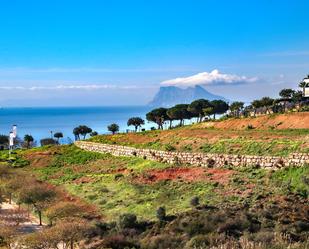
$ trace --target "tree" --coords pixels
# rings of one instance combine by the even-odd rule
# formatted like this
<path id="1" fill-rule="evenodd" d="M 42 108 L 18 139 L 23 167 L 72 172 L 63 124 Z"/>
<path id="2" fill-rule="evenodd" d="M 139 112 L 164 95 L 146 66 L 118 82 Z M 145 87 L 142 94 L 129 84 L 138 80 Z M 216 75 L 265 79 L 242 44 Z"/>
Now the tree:
<path id="1" fill-rule="evenodd" d="M 46 208 L 47 208 L 51 201 L 52 201 L 56 194 L 53 190 L 49 189 L 45 186 L 41 184 L 35 184 L 21 189 L 19 196 L 19 200 L 20 202 L 25 204 L 32 205 L 34 209 L 38 214 L 39 218 L 39 224 L 41 227 L 42 223 L 42 211 Z"/>
<path id="2" fill-rule="evenodd" d="M 98 132 L 94 131 L 93 130 L 90 134 L 91 137 L 97 136 L 98 134 Z"/>
<path id="3" fill-rule="evenodd" d="M 139 127 L 142 127 L 140 126 L 145 124 L 143 123 L 145 123 L 143 119 L 139 117 L 133 117 L 131 118 L 127 121 L 127 125 L 130 126 L 134 126 L 135 128 L 135 133 Z"/>
<path id="4" fill-rule="evenodd" d="M 3 247 L 10 249 L 16 248 L 16 238 L 18 235 L 18 227 L 14 226 L 9 226 L 6 224 L 1 224 L 1 221 L 0 223 L 0 248 L 4 248 Z"/>
<path id="5" fill-rule="evenodd" d="M 209 101 L 204 99 L 200 99 L 193 101 L 188 107 L 188 111 L 192 113 L 195 116 L 193 117 L 197 117 L 198 122 L 201 122 L 205 114 L 204 110 L 207 108 L 212 107 Z"/>
<path id="6" fill-rule="evenodd" d="M 214 109 L 212 106 L 208 107 L 203 109 L 204 115 L 206 115 L 210 120 L 210 116 L 213 115 Z"/>
<path id="7" fill-rule="evenodd" d="M 83 137 L 83 139 L 85 139 L 87 135 L 88 134 L 92 132 L 92 129 L 89 127 L 85 125 L 81 125 L 77 127 L 76 126 L 73 130 L 73 134 L 75 135 L 75 140 L 80 140 L 80 135 L 84 136 Z"/>
<path id="8" fill-rule="evenodd" d="M 59 202 L 49 207 L 46 211 L 46 216 L 49 220 L 51 224 L 52 225 L 54 221 L 63 220 L 67 218 L 80 218 L 85 214 L 85 210 L 84 210 L 79 206 L 74 203 L 70 202 Z"/>
<path id="9" fill-rule="evenodd" d="M 74 245 L 80 241 L 81 240 L 85 238 L 85 234 L 90 228 L 89 222 L 83 219 L 73 218 L 67 218 L 58 223 L 57 225 L 52 228 L 52 232 L 58 235 L 60 239 L 60 240 L 66 244 L 66 248 L 74 249 Z"/>
<path id="10" fill-rule="evenodd" d="M 112 124 L 107 127 L 108 129 L 108 131 L 112 132 L 113 135 L 117 132 L 119 131 L 119 125 L 115 123 Z"/>
<path id="11" fill-rule="evenodd" d="M 279 93 L 279 95 L 281 98 L 290 99 L 294 93 L 295 91 L 292 89 L 282 89 Z"/>
<path id="12" fill-rule="evenodd" d="M 301 102 L 303 99 L 303 92 L 301 91 L 294 91 L 293 95 L 292 96 L 292 101 L 299 104 L 299 109 L 301 106 Z"/>
<path id="13" fill-rule="evenodd" d="M 3 149 L 3 147 L 7 148 L 9 144 L 9 137 L 6 135 L 4 135 L 0 134 L 0 144 L 2 147 Z"/>
<path id="14" fill-rule="evenodd" d="M 309 73 L 306 78 L 302 79 L 304 80 L 299 83 L 299 87 L 302 88 L 303 92 L 304 95 L 305 92 L 306 85 L 307 87 L 309 83 L 308 84 L 309 78 Z"/>
<path id="15" fill-rule="evenodd" d="M 188 104 L 179 104 L 167 110 L 167 113 L 168 117 L 174 120 L 180 120 L 180 126 L 183 125 L 184 120 L 192 118 L 192 113 L 188 111 Z"/>
<path id="16" fill-rule="evenodd" d="M 92 131 L 93 130 L 89 127 L 85 125 L 81 125 L 80 127 L 79 125 L 79 132 L 83 137 L 83 139 L 85 139 L 87 134 L 91 133 Z"/>
<path id="17" fill-rule="evenodd" d="M 273 107 L 275 100 L 272 98 L 268 97 L 264 97 L 260 99 L 260 104 L 261 106 L 266 108 L 266 113 L 267 111 L 270 112 L 270 108 Z"/>
<path id="18" fill-rule="evenodd" d="M 82 219 L 69 218 L 64 220 L 49 228 L 46 228 L 34 233 L 31 233 L 22 237 L 22 238 L 18 243 L 20 244 L 18 248 L 29 249 L 44 249 L 59 248 L 59 244 L 61 243 L 61 248 L 74 249 L 75 245 L 79 243 L 83 239 L 85 238 L 85 234 L 89 231 L 91 227 L 87 221 Z"/>
<path id="19" fill-rule="evenodd" d="M 165 108 L 158 108 L 151 111 L 146 114 L 146 119 L 149 121 L 156 123 L 158 125 L 158 129 L 163 129 L 163 125 L 166 120 L 168 120 L 167 111 L 167 109 Z"/>
<path id="20" fill-rule="evenodd" d="M 34 139 L 31 135 L 27 134 L 24 136 L 24 140 L 26 144 L 26 148 L 28 148 L 29 149 L 34 141 Z"/>
<path id="21" fill-rule="evenodd" d="M 229 104 L 222 100 L 214 100 L 210 102 L 213 107 L 213 112 L 214 118 L 215 120 L 215 115 L 218 114 L 224 114 L 229 108 Z"/>
<path id="22" fill-rule="evenodd" d="M 234 101 L 236 102 L 233 102 L 230 106 L 230 111 L 232 112 L 233 116 L 239 117 L 241 111 L 243 110 L 244 106 L 244 102 Z"/>
<path id="23" fill-rule="evenodd" d="M 25 182 L 26 181 L 21 181 L 20 177 L 16 177 L 16 176 L 10 179 L 6 179 L 8 180 L 4 181 L 3 190 L 6 195 L 7 197 L 8 195 L 9 202 L 11 205 L 12 198 L 14 195 L 15 194 L 24 186 Z"/>
<path id="24" fill-rule="evenodd" d="M 172 127 L 172 124 L 174 120 L 174 119 L 169 117 L 168 115 L 165 119 L 167 121 L 169 121 L 169 129 L 173 128 Z"/>
<path id="25" fill-rule="evenodd" d="M 54 136 L 57 140 L 57 143 L 59 143 L 59 139 L 62 138 L 63 138 L 63 133 L 61 132 L 56 132 L 54 135 Z"/>
<path id="26" fill-rule="evenodd" d="M 262 104 L 260 100 L 253 100 L 251 103 L 251 105 L 253 109 L 254 112 L 254 116 L 256 116 L 256 112 L 258 108 L 262 107 Z"/>
<path id="27" fill-rule="evenodd" d="M 279 92 L 279 96 L 283 99 L 284 103 L 284 111 L 286 110 L 286 106 L 287 100 L 291 99 L 293 95 L 296 92 L 292 89 L 283 89 Z"/>
<path id="28" fill-rule="evenodd" d="M 76 141 L 80 140 L 80 131 L 79 127 L 75 127 L 73 130 L 73 135 L 74 133 L 75 139 Z"/>

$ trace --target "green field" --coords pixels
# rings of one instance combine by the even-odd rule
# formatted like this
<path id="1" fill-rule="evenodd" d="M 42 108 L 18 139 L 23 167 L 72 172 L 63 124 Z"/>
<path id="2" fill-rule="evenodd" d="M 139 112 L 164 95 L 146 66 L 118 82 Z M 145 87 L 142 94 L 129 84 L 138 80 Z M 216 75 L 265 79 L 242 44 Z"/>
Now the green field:
<path id="1" fill-rule="evenodd" d="M 115 157 L 110 155 L 83 151 L 72 145 L 47 148 L 44 151 L 51 151 L 50 155 L 41 155 L 36 149 L 21 153 L 26 157 L 32 157 L 32 162 L 40 159 L 42 163 L 34 166 L 25 167 L 24 170 L 35 173 L 38 178 L 56 185 L 63 185 L 68 192 L 81 198 L 99 207 L 105 217 L 109 220 L 116 220 L 123 213 L 133 213 L 142 219 L 155 219 L 156 211 L 160 206 L 164 206 L 169 214 L 177 214 L 191 209 L 190 201 L 194 196 L 199 197 L 201 203 L 209 205 L 220 205 L 220 203 L 233 203 L 254 202 L 258 195 L 277 194 L 283 194 L 289 187 L 294 192 L 306 196 L 308 192 L 308 186 L 302 182 L 302 177 L 309 177 L 309 168 L 292 168 L 271 173 L 261 169 L 248 168 L 244 169 L 219 169 L 215 172 L 205 170 L 203 178 L 188 179 L 167 174 L 165 179 L 156 181 L 150 178 L 153 172 L 163 172 L 171 168 L 184 170 L 188 166 L 171 166 L 166 164 L 130 157 Z M 48 164 L 45 164 L 46 157 L 52 157 Z M 227 176 L 219 174 L 225 171 L 229 172 Z M 217 177 L 224 177 L 225 181 L 221 182 Z"/>

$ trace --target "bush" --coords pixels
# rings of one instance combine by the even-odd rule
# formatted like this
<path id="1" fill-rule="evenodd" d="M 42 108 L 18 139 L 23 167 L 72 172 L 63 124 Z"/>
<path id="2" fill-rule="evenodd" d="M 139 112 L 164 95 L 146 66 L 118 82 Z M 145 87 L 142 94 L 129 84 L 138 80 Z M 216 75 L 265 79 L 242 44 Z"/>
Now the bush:
<path id="1" fill-rule="evenodd" d="M 207 237 L 204 235 L 198 235 L 193 237 L 192 236 L 191 240 L 188 241 L 185 246 L 185 249 L 190 249 L 203 248 L 207 248 L 207 247 L 209 244 Z"/>
<path id="2" fill-rule="evenodd" d="M 182 245 L 183 239 L 180 238 L 176 236 L 172 236 L 168 234 L 163 234 L 165 235 L 159 235 L 148 238 L 142 243 L 142 248 L 145 249 L 155 249 L 180 248 L 184 248 L 180 245 Z"/>
<path id="3" fill-rule="evenodd" d="M 130 241 L 122 235 L 112 235 L 107 237 L 103 239 L 103 244 L 101 244 L 102 248 L 123 249 L 124 248 L 138 248 L 139 246 L 135 244 L 136 243 Z"/>
<path id="4" fill-rule="evenodd" d="M 137 219 L 136 215 L 132 214 L 131 214 L 127 213 L 129 214 L 124 214 L 119 217 L 119 227 L 123 229 L 130 228 L 135 228 L 137 225 Z"/>
<path id="5" fill-rule="evenodd" d="M 41 146 L 53 145 L 57 144 L 57 141 L 51 138 L 43 138 L 45 139 L 41 139 L 40 142 Z"/>
<path id="6" fill-rule="evenodd" d="M 177 149 L 175 147 L 169 144 L 166 144 L 165 147 L 164 147 L 166 151 L 174 151 Z"/>
<path id="7" fill-rule="evenodd" d="M 93 130 L 90 134 L 91 137 L 97 136 L 98 134 L 98 132 L 94 131 Z"/>
<path id="8" fill-rule="evenodd" d="M 193 197 L 190 202 L 190 205 L 194 207 L 198 206 L 200 204 L 199 199 L 199 197 Z"/>
<path id="9" fill-rule="evenodd" d="M 250 124 L 248 125 L 247 126 L 247 130 L 255 129 L 254 128 L 254 126 Z"/>
<path id="10" fill-rule="evenodd" d="M 309 105 L 305 105 L 307 106 L 303 106 L 300 110 L 302 112 L 309 112 Z"/>
<path id="11" fill-rule="evenodd" d="M 166 211 L 164 207 L 159 207 L 156 213 L 156 217 L 157 217 L 159 221 L 164 221 L 166 218 Z"/>

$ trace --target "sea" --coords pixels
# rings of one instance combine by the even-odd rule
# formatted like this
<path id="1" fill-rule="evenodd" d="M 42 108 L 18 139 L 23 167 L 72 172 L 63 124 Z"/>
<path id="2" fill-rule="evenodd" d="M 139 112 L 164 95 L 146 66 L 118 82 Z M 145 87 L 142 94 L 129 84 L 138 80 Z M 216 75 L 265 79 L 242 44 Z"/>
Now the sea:
<path id="1" fill-rule="evenodd" d="M 109 106 L 101 107 L 31 107 L 9 108 L 0 108 L 0 134 L 8 135 L 11 130 L 13 125 L 17 125 L 17 136 L 23 138 L 25 134 L 29 134 L 33 136 L 38 145 L 40 140 L 43 138 L 49 138 L 56 132 L 63 132 L 64 137 L 60 143 L 68 143 L 74 140 L 74 136 L 72 132 L 74 128 L 80 125 L 86 125 L 101 134 L 108 134 L 107 126 L 112 123 L 117 123 L 120 127 L 120 132 L 129 132 L 135 129 L 132 127 L 127 127 L 127 120 L 131 117 L 140 117 L 145 120 L 145 124 L 143 128 L 148 129 L 153 126 L 155 126 L 155 124 L 147 122 L 145 118 L 147 112 L 151 111 L 151 107 L 145 106 Z"/>

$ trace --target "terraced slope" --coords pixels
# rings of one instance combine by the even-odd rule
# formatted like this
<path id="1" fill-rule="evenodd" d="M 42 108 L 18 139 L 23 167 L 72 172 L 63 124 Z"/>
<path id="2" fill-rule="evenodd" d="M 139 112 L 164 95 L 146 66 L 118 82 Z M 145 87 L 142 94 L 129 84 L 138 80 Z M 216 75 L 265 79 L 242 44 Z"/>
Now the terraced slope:
<path id="1" fill-rule="evenodd" d="M 160 130 L 135 133 L 97 136 L 90 139 L 91 141 L 110 144 L 115 144 L 131 146 L 139 148 L 147 148 L 170 151 L 175 150 L 191 152 L 219 153 L 226 154 L 261 155 L 287 156 L 291 153 L 296 152 L 309 153 L 309 113 L 294 113 L 290 114 L 244 119 L 232 119 L 224 121 L 200 123 L 170 130 L 158 131 Z M 294 129 L 281 129 L 285 127 L 289 127 Z"/>

